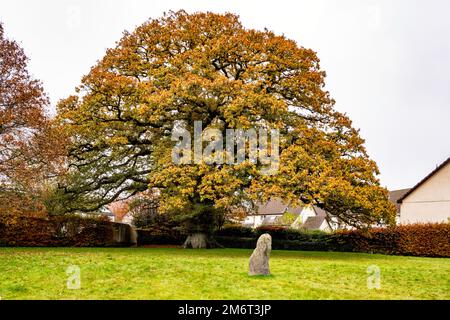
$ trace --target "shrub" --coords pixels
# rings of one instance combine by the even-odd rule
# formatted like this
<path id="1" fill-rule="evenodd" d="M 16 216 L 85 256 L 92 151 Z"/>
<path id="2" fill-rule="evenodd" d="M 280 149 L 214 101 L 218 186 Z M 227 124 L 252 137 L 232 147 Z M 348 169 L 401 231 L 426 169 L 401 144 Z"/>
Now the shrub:
<path id="1" fill-rule="evenodd" d="M 311 235 L 304 231 L 278 226 L 261 226 L 256 228 L 255 232 L 257 237 L 265 233 L 267 233 L 271 235 L 273 239 L 282 240 L 290 240 L 307 241 L 311 241 L 312 239 Z"/>
<path id="2" fill-rule="evenodd" d="M 227 224 L 229 225 L 225 225 L 215 233 L 216 236 L 237 237 L 252 238 L 256 236 L 253 228 L 249 227 L 247 227 L 237 224 Z"/>
<path id="3" fill-rule="evenodd" d="M 254 230 L 250 228 L 235 225 L 222 228 L 216 235 L 217 241 L 225 247 L 240 248 L 254 248 L 258 237 L 265 232 L 272 235 L 272 248 L 275 250 L 279 249 L 290 250 L 340 251 L 355 252 L 377 253 L 399 255 L 439 257 L 450 257 L 450 224 L 446 223 L 439 224 L 421 224 L 403 225 L 391 228 L 375 228 L 367 230 L 348 230 L 338 231 L 330 234 L 320 231 L 305 231 L 290 229 L 278 226 L 263 226 Z"/>
<path id="4" fill-rule="evenodd" d="M 277 219 L 278 221 L 276 222 L 280 225 L 290 226 L 291 225 L 294 223 L 298 216 L 295 214 L 291 212 L 285 212 L 282 216 Z"/>
<path id="5" fill-rule="evenodd" d="M 413 225 L 407 225 L 398 227 L 396 231 L 397 233 L 396 254 L 411 255 L 420 255 L 436 257 L 443 256 L 450 257 L 450 224 L 446 223 L 441 224 Z"/>
<path id="6" fill-rule="evenodd" d="M 327 251 L 330 249 L 329 245 L 325 242 L 302 241 L 298 240 L 278 240 L 276 239 L 272 241 L 272 249 L 277 250 L 291 250 L 314 251 Z"/>
<path id="7" fill-rule="evenodd" d="M 173 214 L 170 214 L 157 214 L 150 220 L 146 223 L 145 228 L 141 228 L 137 230 L 138 237 L 137 241 L 138 245 L 159 244 L 178 244 L 182 243 L 186 236 L 181 227 L 180 223 Z"/>
<path id="8" fill-rule="evenodd" d="M 220 245 L 231 248 L 243 248 L 254 249 L 259 236 L 264 233 L 269 233 L 272 237 L 272 248 L 276 250 L 335 251 L 380 253 L 387 254 L 438 257 L 450 257 L 450 224 L 442 223 L 440 224 L 422 224 L 404 225 L 391 228 L 376 228 L 368 230 L 345 230 L 332 233 L 326 233 L 318 230 L 314 231 L 297 230 L 279 226 L 262 226 L 256 229 L 234 224 L 225 225 L 215 233 L 215 238 Z M 162 224 L 149 230 L 139 230 L 138 244 L 182 244 L 186 236 L 175 228 L 164 228 Z"/>
<path id="9" fill-rule="evenodd" d="M 146 223 L 145 227 L 136 226 L 138 229 L 150 231 L 154 234 L 165 235 L 169 235 L 173 233 L 177 234 L 181 233 L 181 227 L 180 223 L 176 220 L 174 216 L 169 214 L 156 214 L 151 220 Z"/>
<path id="10" fill-rule="evenodd" d="M 224 226 L 215 233 L 216 236 L 235 237 L 253 238 L 257 238 L 261 235 L 265 233 L 269 233 L 273 239 L 284 240 L 310 241 L 315 242 L 325 241 L 325 240 L 329 234 L 322 231 L 317 230 L 313 231 L 308 231 L 289 228 L 281 226 L 261 226 L 255 229 L 237 224 L 229 224 Z"/>
<path id="11" fill-rule="evenodd" d="M 155 230 L 139 229 L 137 231 L 138 236 L 137 239 L 137 244 L 141 246 L 144 245 L 156 244 L 165 245 L 180 245 L 185 241 L 186 236 L 180 232 L 175 230 L 166 230 L 168 231 L 163 233 L 159 230 Z"/>
<path id="12" fill-rule="evenodd" d="M 0 245 L 7 246 L 102 246 L 129 245 L 130 226 L 117 226 L 104 218 L 84 218 L 80 216 L 64 216 L 36 217 L 24 217 L 7 215 L 5 216 L 0 216 Z M 124 235 L 121 233 L 121 239 L 117 243 L 115 239 L 119 236 L 118 231 L 128 233 Z"/>
<path id="13" fill-rule="evenodd" d="M 246 237 L 224 236 L 216 236 L 215 238 L 216 240 L 221 246 L 229 248 L 237 248 L 254 249 L 256 246 L 257 239 L 253 237 Z"/>
<path id="14" fill-rule="evenodd" d="M 361 230 L 341 231 L 331 235 L 327 241 L 330 246 L 335 250 L 343 251 L 344 250 L 349 251 L 368 252 L 401 255 L 423 256 L 436 257 L 450 257 L 450 224 L 446 223 L 430 224 L 420 224 L 402 225 L 391 228 L 377 228 L 371 229 L 365 232 Z"/>

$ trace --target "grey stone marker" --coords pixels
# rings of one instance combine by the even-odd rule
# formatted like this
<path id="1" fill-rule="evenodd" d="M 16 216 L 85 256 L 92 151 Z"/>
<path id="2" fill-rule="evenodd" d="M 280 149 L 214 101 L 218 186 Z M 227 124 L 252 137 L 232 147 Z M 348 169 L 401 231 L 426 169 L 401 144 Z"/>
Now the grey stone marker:
<path id="1" fill-rule="evenodd" d="M 252 254 L 250 258 L 249 265 L 249 276 L 258 275 L 270 275 L 269 260 L 271 249 L 272 238 L 269 234 L 265 233 L 260 236 L 257 242 L 257 245 Z"/>

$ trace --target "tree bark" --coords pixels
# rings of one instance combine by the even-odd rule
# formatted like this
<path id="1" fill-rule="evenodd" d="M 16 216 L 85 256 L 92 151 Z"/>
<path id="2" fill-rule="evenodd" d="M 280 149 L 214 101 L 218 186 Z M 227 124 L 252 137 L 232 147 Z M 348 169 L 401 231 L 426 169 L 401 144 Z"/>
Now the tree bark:
<path id="1" fill-rule="evenodd" d="M 215 248 L 220 246 L 217 242 L 208 235 L 205 233 L 191 233 L 193 234 L 189 234 L 183 245 L 183 248 L 202 249 Z"/>

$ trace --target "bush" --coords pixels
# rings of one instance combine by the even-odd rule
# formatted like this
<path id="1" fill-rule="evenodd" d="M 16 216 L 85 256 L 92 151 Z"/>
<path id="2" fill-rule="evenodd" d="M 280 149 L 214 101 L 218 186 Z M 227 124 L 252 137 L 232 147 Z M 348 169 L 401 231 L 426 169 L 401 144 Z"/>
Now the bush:
<path id="1" fill-rule="evenodd" d="M 342 231 L 337 232 L 331 235 L 327 241 L 330 246 L 333 250 L 346 251 L 368 252 L 399 255 L 423 256 L 436 257 L 450 257 L 450 224 L 446 223 L 433 224 L 420 224 L 402 225 L 391 228 L 377 228 L 371 229 L 365 232 L 360 230 Z"/>
<path id="2" fill-rule="evenodd" d="M 256 236 L 253 228 L 247 227 L 241 225 L 235 224 L 227 224 L 229 225 L 225 225 L 215 233 L 216 236 L 235 237 L 237 237 L 252 238 Z"/>
<path id="3" fill-rule="evenodd" d="M 215 239 L 221 246 L 229 248 L 237 248 L 250 249 L 254 249 L 256 246 L 257 239 L 255 238 L 245 237 L 223 236 L 216 236 Z"/>
<path id="4" fill-rule="evenodd" d="M 313 240 L 312 235 L 308 232 L 300 230 L 294 229 L 278 226 L 261 226 L 256 229 L 256 236 L 258 237 L 266 232 L 272 236 L 273 240 L 277 239 L 278 240 L 291 240 L 304 241 L 308 242 Z"/>
<path id="5" fill-rule="evenodd" d="M 161 244 L 175 244 L 177 245 L 183 243 L 186 237 L 186 235 L 182 230 L 180 223 L 172 214 L 157 214 L 146 224 L 145 228 L 141 228 L 137 230 L 138 237 L 137 241 L 138 245 Z"/>
<path id="6" fill-rule="evenodd" d="M 320 231 L 308 231 L 291 229 L 279 226 L 262 226 L 256 229 L 238 225 L 226 225 L 215 233 L 215 238 L 220 245 L 231 248 L 243 248 L 252 249 L 256 247 L 256 241 L 261 234 L 268 233 L 272 235 L 272 249 L 277 250 L 331 251 L 377 253 L 399 255 L 439 257 L 450 257 L 450 224 L 442 223 L 440 224 L 422 224 L 404 225 L 391 228 L 376 228 L 368 230 L 350 230 L 327 233 Z M 161 225 L 151 230 L 138 230 L 138 241 L 139 245 L 148 244 L 182 244 L 186 237 L 174 228 L 165 229 Z"/>
<path id="7" fill-rule="evenodd" d="M 324 241 L 329 234 L 325 232 L 318 230 L 310 231 L 294 229 L 286 227 L 280 226 L 261 226 L 255 229 L 236 224 L 229 224 L 224 226 L 214 234 L 217 236 L 253 238 L 253 237 L 257 238 L 261 235 L 265 233 L 269 233 L 273 239 L 287 240 L 310 241 L 316 242 L 317 241 Z"/>
<path id="8" fill-rule="evenodd" d="M 24 217 L 8 215 L 6 216 L 0 216 L 0 245 L 7 246 L 84 246 L 82 247 L 102 246 L 129 245 L 129 235 L 131 231 L 129 226 L 119 226 L 103 218 L 85 218 L 78 216 L 54 216 L 42 218 L 43 217 Z M 114 240 L 120 236 L 119 241 Z"/>
<path id="9" fill-rule="evenodd" d="M 290 250 L 313 251 L 327 251 L 330 249 L 329 245 L 325 242 L 302 241 L 298 240 L 278 240 L 276 239 L 272 241 L 272 249 L 277 250 Z"/>
<path id="10" fill-rule="evenodd" d="M 265 232 L 272 235 L 272 250 L 300 250 L 356 252 L 377 253 L 397 255 L 403 255 L 437 257 L 450 257 L 450 224 L 446 223 L 439 224 L 421 224 L 403 225 L 391 228 L 376 228 L 368 230 L 354 230 L 338 231 L 332 234 L 319 231 L 301 231 L 278 226 L 263 226 L 254 230 L 250 228 L 236 225 L 226 226 L 216 233 L 217 241 L 223 246 L 233 248 L 254 248 L 258 237 Z"/>
<path id="11" fill-rule="evenodd" d="M 325 240 L 329 238 L 330 233 L 328 232 L 323 231 L 319 230 L 313 230 L 311 231 L 303 231 L 310 235 L 312 240 L 316 242 L 327 241 Z"/>
<path id="12" fill-rule="evenodd" d="M 150 230 L 138 229 L 137 232 L 138 236 L 137 239 L 137 243 L 139 246 L 146 245 L 154 244 L 163 245 L 179 245 L 183 244 L 184 240 L 185 240 L 187 236 L 175 230 L 167 230 L 167 232 L 161 233 L 160 230 Z"/>
<path id="13" fill-rule="evenodd" d="M 308 242 L 296 240 L 285 240 L 273 239 L 272 244 L 272 250 L 292 250 L 315 251 L 326 251 L 330 249 L 328 244 L 324 242 Z M 216 236 L 216 240 L 221 246 L 231 248 L 237 248 L 254 249 L 256 246 L 257 238 L 234 237 L 230 236 Z"/>

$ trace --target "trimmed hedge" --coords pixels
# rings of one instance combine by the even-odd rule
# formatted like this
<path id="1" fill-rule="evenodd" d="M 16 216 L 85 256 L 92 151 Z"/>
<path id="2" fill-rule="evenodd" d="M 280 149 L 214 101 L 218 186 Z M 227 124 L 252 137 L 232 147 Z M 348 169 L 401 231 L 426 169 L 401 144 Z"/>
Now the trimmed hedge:
<path id="1" fill-rule="evenodd" d="M 308 242 L 296 240 L 282 240 L 273 238 L 272 243 L 272 250 L 291 250 L 314 251 L 328 251 L 330 248 L 328 244 L 324 242 Z M 237 248 L 254 249 L 256 246 L 257 238 L 242 238 L 226 236 L 216 236 L 215 238 L 219 244 L 225 247 L 232 248 Z"/>
<path id="2" fill-rule="evenodd" d="M 377 228 L 371 229 L 365 232 L 359 230 L 343 231 L 339 231 L 329 236 L 328 243 L 333 250 L 344 249 L 347 251 L 380 253 L 386 254 L 412 256 L 445 257 L 450 257 L 450 224 L 446 223 L 438 223 L 430 224 L 418 224 L 402 225 L 391 228 Z"/>
<path id="3" fill-rule="evenodd" d="M 254 249 L 256 246 L 257 238 L 251 237 L 243 237 L 223 236 L 215 236 L 216 241 L 222 246 L 228 248 L 237 248 Z"/>
<path id="4" fill-rule="evenodd" d="M 250 238 L 255 236 L 254 229 L 249 227 L 238 225 L 232 224 L 228 224 L 230 225 L 225 225 L 220 229 L 216 231 L 215 235 L 219 236 L 228 237 L 250 237 Z"/>
<path id="5" fill-rule="evenodd" d="M 54 216 L 42 218 L 43 217 L 26 217 L 8 216 L 0 216 L 0 246 L 71 246 L 82 247 L 105 246 L 121 246 L 130 245 L 130 238 L 131 230 L 130 226 L 123 224 L 113 223 L 103 218 L 86 218 L 79 216 Z"/>
<path id="6" fill-rule="evenodd" d="M 226 225 L 216 232 L 216 236 L 236 237 L 253 238 L 258 238 L 261 234 L 268 233 L 272 236 L 273 239 L 286 240 L 293 240 L 298 241 L 309 242 L 322 241 L 327 235 L 327 233 L 320 231 L 308 231 L 293 229 L 285 227 L 279 226 L 261 226 L 255 229 L 248 227 L 237 225 Z"/>
<path id="7" fill-rule="evenodd" d="M 265 232 L 272 235 L 272 248 L 281 250 L 330 251 L 380 253 L 385 254 L 436 257 L 450 257 L 450 224 L 446 223 L 438 224 L 421 224 L 403 225 L 390 228 L 376 228 L 368 230 L 354 230 L 338 231 L 334 233 L 315 232 L 309 232 L 284 228 L 276 226 L 264 226 L 254 230 L 247 227 L 227 226 L 218 232 L 216 237 L 218 242 L 225 247 L 238 248 L 254 248 L 258 237 Z M 241 238 L 241 234 L 246 235 Z"/>
<path id="8" fill-rule="evenodd" d="M 186 240 L 186 236 L 177 231 L 173 230 L 167 230 L 167 232 L 161 232 L 160 230 L 148 229 L 137 229 L 137 244 L 138 246 L 154 244 L 163 245 L 181 245 Z"/>
<path id="9" fill-rule="evenodd" d="M 215 238 L 220 245 L 230 248 L 241 248 L 254 249 L 259 236 L 264 233 L 269 233 L 272 237 L 272 249 L 277 250 L 331 251 L 377 253 L 397 255 L 403 255 L 437 257 L 450 257 L 450 224 L 443 223 L 439 224 L 423 224 L 403 225 L 390 228 L 376 228 L 365 231 L 357 230 L 338 231 L 333 233 L 326 233 L 319 231 L 304 231 L 275 226 L 265 226 L 255 229 L 238 225 L 226 225 L 215 233 Z M 148 230 L 138 230 L 138 245 L 155 244 L 167 244 L 180 245 L 184 242 L 186 235 L 173 228 L 159 226 Z"/>

